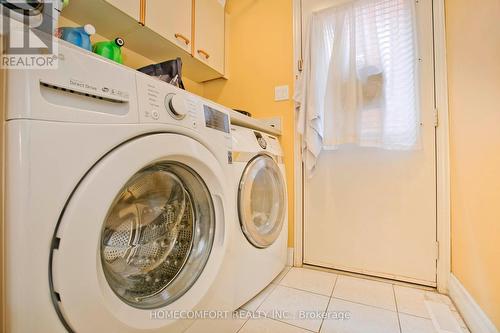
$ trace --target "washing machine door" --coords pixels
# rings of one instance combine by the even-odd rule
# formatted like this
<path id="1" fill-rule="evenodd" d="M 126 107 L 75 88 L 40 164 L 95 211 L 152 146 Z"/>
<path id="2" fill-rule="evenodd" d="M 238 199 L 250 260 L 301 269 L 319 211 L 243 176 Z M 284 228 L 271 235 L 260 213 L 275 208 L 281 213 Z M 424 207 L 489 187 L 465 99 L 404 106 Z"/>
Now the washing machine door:
<path id="1" fill-rule="evenodd" d="M 261 248 L 265 248 L 273 244 L 279 236 L 284 223 L 286 200 L 286 194 L 285 183 L 280 168 L 273 158 L 266 154 L 258 155 L 249 162 L 244 171 L 239 185 L 238 202 L 238 209 L 240 222 L 243 232 L 250 243 L 256 247 Z"/>
<path id="2" fill-rule="evenodd" d="M 130 141 L 113 150 L 93 167 L 83 179 L 67 203 L 54 236 L 51 260 L 51 287 L 56 310 L 68 330 L 78 332 L 112 332 L 165 331 L 174 332 L 182 330 L 182 321 L 173 319 L 154 320 L 158 312 L 201 309 L 210 295 L 210 287 L 216 279 L 225 249 L 224 192 L 224 173 L 221 166 L 209 150 L 193 139 L 176 134 L 155 134 Z"/>

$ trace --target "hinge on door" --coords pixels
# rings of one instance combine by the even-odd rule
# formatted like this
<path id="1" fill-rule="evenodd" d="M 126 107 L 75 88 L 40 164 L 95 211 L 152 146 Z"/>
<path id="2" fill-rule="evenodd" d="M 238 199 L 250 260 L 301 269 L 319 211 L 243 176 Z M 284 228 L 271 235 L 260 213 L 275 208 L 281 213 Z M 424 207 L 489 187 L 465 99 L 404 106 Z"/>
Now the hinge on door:
<path id="1" fill-rule="evenodd" d="M 434 110 L 434 126 L 437 127 L 438 127 L 439 123 L 439 119 L 438 110 L 436 107 Z"/>
<path id="2" fill-rule="evenodd" d="M 435 244 L 435 256 L 436 260 L 439 260 L 439 241 L 436 241 Z"/>
<path id="3" fill-rule="evenodd" d="M 303 68 L 303 60 L 301 59 L 299 60 L 298 61 L 298 71 L 301 72 L 302 72 Z"/>

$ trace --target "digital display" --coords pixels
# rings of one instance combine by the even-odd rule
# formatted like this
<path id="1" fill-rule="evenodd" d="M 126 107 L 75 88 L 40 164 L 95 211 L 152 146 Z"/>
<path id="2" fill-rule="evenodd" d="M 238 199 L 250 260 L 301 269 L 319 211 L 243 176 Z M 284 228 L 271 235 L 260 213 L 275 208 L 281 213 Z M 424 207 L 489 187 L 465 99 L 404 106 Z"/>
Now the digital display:
<path id="1" fill-rule="evenodd" d="M 204 104 L 204 110 L 206 127 L 212 128 L 229 134 L 229 116 L 222 112 L 208 106 Z"/>

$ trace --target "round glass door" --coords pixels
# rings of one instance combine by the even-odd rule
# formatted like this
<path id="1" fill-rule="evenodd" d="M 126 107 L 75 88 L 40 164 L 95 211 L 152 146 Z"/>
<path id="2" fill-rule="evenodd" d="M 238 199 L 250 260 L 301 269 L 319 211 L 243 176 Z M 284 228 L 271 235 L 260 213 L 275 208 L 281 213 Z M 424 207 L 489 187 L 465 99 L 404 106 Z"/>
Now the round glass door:
<path id="1" fill-rule="evenodd" d="M 285 183 L 281 172 L 275 161 L 269 155 L 259 155 L 250 161 L 244 171 L 240 182 L 238 200 L 239 216 L 242 229 L 248 241 L 256 247 L 261 248 L 265 248 L 273 244 L 280 234 L 284 222 L 285 208 Z"/>
<path id="2" fill-rule="evenodd" d="M 207 187 L 198 175 L 186 165 L 172 162 L 159 162 L 143 169 L 131 177 L 118 193 L 108 211 L 101 234 L 100 250 L 101 262 L 106 279 L 111 288 L 120 299 L 133 307 L 145 309 L 157 308 L 171 303 L 183 295 L 196 281 L 208 260 L 213 242 L 215 225 L 213 205 Z"/>

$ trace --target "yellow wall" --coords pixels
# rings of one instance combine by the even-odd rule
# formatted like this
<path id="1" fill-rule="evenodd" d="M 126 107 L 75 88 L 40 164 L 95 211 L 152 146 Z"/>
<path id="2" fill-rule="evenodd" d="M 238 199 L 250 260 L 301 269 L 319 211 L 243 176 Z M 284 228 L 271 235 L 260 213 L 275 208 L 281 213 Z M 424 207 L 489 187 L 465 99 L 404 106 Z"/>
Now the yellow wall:
<path id="1" fill-rule="evenodd" d="M 282 142 L 285 152 L 285 161 L 287 172 L 289 212 L 289 245 L 293 247 L 293 197 L 294 193 L 293 178 L 293 162 L 294 104 L 291 97 L 288 101 L 274 102 L 274 86 L 289 85 L 290 97 L 293 93 L 293 23 L 292 0 L 228 0 L 226 10 L 228 14 L 227 18 L 228 40 L 226 44 L 228 55 L 226 64 L 229 75 L 229 80 L 219 79 L 204 84 L 204 97 L 215 101 L 226 106 L 251 112 L 254 117 L 266 117 L 281 116 L 283 121 L 283 131 Z"/>
<path id="2" fill-rule="evenodd" d="M 446 0 L 447 53 L 449 89 L 451 157 L 452 252 L 452 271 L 500 330 L 500 96 L 500 0 Z"/>

